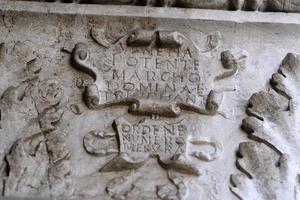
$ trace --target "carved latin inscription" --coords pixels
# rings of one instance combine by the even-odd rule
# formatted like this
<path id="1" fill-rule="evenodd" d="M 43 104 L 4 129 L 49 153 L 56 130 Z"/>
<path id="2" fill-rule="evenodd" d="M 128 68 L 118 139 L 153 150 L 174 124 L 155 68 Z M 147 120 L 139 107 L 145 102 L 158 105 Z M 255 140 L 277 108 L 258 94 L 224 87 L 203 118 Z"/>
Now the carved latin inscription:
<path id="1" fill-rule="evenodd" d="M 136 153 L 140 152 L 147 153 L 154 155 L 164 154 L 171 155 L 182 154 L 186 152 L 187 126 L 181 122 L 169 124 L 165 121 L 161 121 L 147 120 L 141 123 L 133 123 L 129 122 L 123 118 L 116 121 L 116 125 L 118 130 L 118 134 L 120 145 L 120 152 L 132 153 Z"/>
<path id="2" fill-rule="evenodd" d="M 73 59 L 76 67 L 81 70 L 91 75 L 95 80 L 94 84 L 88 85 L 85 92 L 85 98 L 87 105 L 91 108 L 103 107 L 118 104 L 130 105 L 130 112 L 136 114 L 150 115 L 155 114 L 174 117 L 179 115 L 182 108 L 203 114 L 215 114 L 218 108 L 220 101 L 219 94 L 214 91 L 209 91 L 208 87 L 209 83 L 208 78 L 204 71 L 207 66 L 203 66 L 199 58 L 199 53 L 196 47 L 187 39 L 182 34 L 175 32 L 166 32 L 162 31 L 158 32 L 148 31 L 132 31 L 109 48 L 101 55 L 102 61 L 95 66 L 91 64 L 87 45 L 80 43 L 76 45 L 73 51 Z"/>

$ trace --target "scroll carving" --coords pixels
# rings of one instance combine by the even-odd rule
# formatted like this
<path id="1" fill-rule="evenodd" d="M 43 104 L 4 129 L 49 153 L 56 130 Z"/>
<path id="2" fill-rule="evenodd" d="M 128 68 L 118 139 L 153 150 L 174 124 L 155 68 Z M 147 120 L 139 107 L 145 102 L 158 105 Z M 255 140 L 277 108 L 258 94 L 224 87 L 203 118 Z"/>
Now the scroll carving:
<path id="1" fill-rule="evenodd" d="M 299 55 L 289 53 L 283 61 L 277 73 L 274 73 L 270 81 L 272 88 L 269 92 L 262 91 L 253 95 L 250 99 L 247 111 L 248 117 L 243 120 L 243 127 L 249 138 L 254 141 L 239 144 L 239 156 L 237 159 L 237 166 L 242 173 L 236 175 L 232 175 L 232 192 L 241 199 L 299 199 L 297 192 L 299 185 L 298 179 L 299 173 L 298 167 L 300 163 L 298 154 L 299 150 L 299 128 L 298 124 L 299 114 L 299 92 L 298 88 L 300 83 L 300 59 Z"/>
<path id="2" fill-rule="evenodd" d="M 133 114 L 142 115 L 155 115 L 174 117 L 180 116 L 181 110 L 187 110 L 207 115 L 216 115 L 222 99 L 222 93 L 215 90 L 209 90 L 205 80 L 206 78 L 200 66 L 199 59 L 199 53 L 190 41 L 181 34 L 176 32 L 160 31 L 155 32 L 151 31 L 138 30 L 134 30 L 104 51 L 103 63 L 99 63 L 98 66 L 93 66 L 90 61 L 88 47 L 86 44 L 78 43 L 73 50 L 73 59 L 75 67 L 84 72 L 90 75 L 95 79 L 94 83 L 87 86 L 84 95 L 85 101 L 89 108 L 94 109 L 118 104 L 121 105 L 130 105 L 129 112 Z M 109 47 L 101 40 L 102 46 Z"/>
<path id="3" fill-rule="evenodd" d="M 176 119 L 177 122 L 166 120 L 145 119 L 143 120 L 130 120 L 122 117 L 115 120 L 112 127 L 115 132 L 107 131 L 99 131 L 95 130 L 90 132 L 84 137 L 83 144 L 87 152 L 94 156 L 115 156 L 98 170 L 103 173 L 108 172 L 117 172 L 129 170 L 134 174 L 148 163 L 151 157 L 156 157 L 159 165 L 166 170 L 170 180 L 170 185 L 157 186 L 157 198 L 184 199 L 188 189 L 182 178 L 177 177 L 174 173 L 185 175 L 197 176 L 201 175 L 200 171 L 196 165 L 191 160 L 191 156 L 203 161 L 211 161 L 216 159 L 222 154 L 223 148 L 221 144 L 215 140 L 210 140 L 203 138 L 194 138 L 189 134 L 190 130 L 187 121 L 183 119 Z M 126 190 L 121 193 L 117 192 L 118 188 L 122 188 L 129 184 L 128 180 L 131 180 L 133 175 L 119 177 L 113 178 L 107 185 L 106 191 L 113 199 L 117 199 L 121 196 L 126 196 L 132 193 L 138 196 L 143 194 L 143 188 L 138 188 L 133 184 L 130 190 Z M 189 145 L 205 145 L 210 146 L 215 150 L 210 153 L 198 151 L 189 152 Z"/>
<path id="4" fill-rule="evenodd" d="M 243 51 L 233 54 L 230 50 L 226 50 L 221 53 L 221 60 L 223 67 L 228 71 L 226 71 L 219 75 L 215 77 L 215 80 L 219 80 L 230 77 L 236 74 L 247 56 L 247 52 Z"/>
<path id="5" fill-rule="evenodd" d="M 196 158 L 207 163 L 218 158 L 223 153 L 223 147 L 221 143 L 213 138 L 192 137 L 191 123 L 181 116 L 183 110 L 190 111 L 203 115 L 215 115 L 219 113 L 223 95 L 221 89 L 211 89 L 214 76 L 206 72 L 200 61 L 201 54 L 215 49 L 220 45 L 221 34 L 217 32 L 208 36 L 207 43 L 208 50 L 202 53 L 190 40 L 180 33 L 173 31 L 156 31 L 137 29 L 131 30 L 124 36 L 115 41 L 106 40 L 105 33 L 102 29 L 92 28 L 90 33 L 93 40 L 98 44 L 97 53 L 100 57 L 100 62 L 93 61 L 95 53 L 85 43 L 76 43 L 72 53 L 72 60 L 75 68 L 89 75 L 94 79 L 93 83 L 86 85 L 83 95 L 83 99 L 88 107 L 94 110 L 110 106 L 121 105 L 129 106 L 128 112 L 133 115 L 123 116 L 113 120 L 112 126 L 104 130 L 92 130 L 83 137 L 83 147 L 92 156 L 112 158 L 99 168 L 99 173 L 109 173 L 113 172 L 128 173 L 111 179 L 106 186 L 106 193 L 113 199 L 124 199 L 129 198 L 136 199 L 143 198 L 145 188 L 135 184 L 134 180 L 141 178 L 138 172 L 146 168 L 153 157 L 157 160 L 156 164 L 160 166 L 168 176 L 169 183 L 165 185 L 158 185 L 155 194 L 151 193 L 151 198 L 158 199 L 186 199 L 188 188 L 185 182 L 187 176 L 196 177 L 201 175 L 200 168 L 191 160 Z M 240 55 L 233 55 L 229 51 L 222 56 L 224 66 L 228 71 L 232 70 L 236 72 L 239 66 Z M 203 148 L 212 150 L 209 152 L 199 150 Z"/>

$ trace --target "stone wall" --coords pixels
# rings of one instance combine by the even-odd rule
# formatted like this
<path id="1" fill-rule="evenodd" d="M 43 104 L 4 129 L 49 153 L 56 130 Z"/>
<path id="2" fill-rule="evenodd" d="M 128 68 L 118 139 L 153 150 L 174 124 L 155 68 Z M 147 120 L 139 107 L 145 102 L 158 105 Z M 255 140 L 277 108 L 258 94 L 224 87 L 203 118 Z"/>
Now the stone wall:
<path id="1" fill-rule="evenodd" d="M 296 14 L 150 7 L 146 6 L 102 5 L 8 1 L 0 1 L 0 91 L 1 95 L 0 106 L 0 189 L 3 197 L 26 197 L 30 198 L 139 200 L 143 199 L 184 200 L 221 200 L 241 199 L 248 200 L 299 199 L 299 182 L 298 178 L 300 161 L 298 157 L 299 141 L 299 72 L 300 62 L 299 51 L 300 15 Z"/>

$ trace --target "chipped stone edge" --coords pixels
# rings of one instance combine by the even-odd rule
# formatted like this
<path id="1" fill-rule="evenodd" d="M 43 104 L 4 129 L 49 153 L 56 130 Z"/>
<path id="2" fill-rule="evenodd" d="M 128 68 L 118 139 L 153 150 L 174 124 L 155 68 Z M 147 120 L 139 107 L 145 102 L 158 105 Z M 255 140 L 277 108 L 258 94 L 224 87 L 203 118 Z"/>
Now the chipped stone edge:
<path id="1" fill-rule="evenodd" d="M 15 12 L 25 12 L 45 14 L 55 14 L 78 15 L 108 16 L 121 16 L 132 17 L 172 19 L 198 20 L 211 21 L 231 22 L 238 23 L 256 23 L 279 24 L 291 24 L 296 25 L 300 24 L 300 13 L 294 13 L 267 12 L 241 11 L 230 11 L 218 10 L 196 9 L 174 8 L 149 7 L 135 6 L 98 5 L 92 4 L 59 3 L 55 2 L 53 3 L 41 2 L 0 0 L 0 12 L 10 11 Z"/>

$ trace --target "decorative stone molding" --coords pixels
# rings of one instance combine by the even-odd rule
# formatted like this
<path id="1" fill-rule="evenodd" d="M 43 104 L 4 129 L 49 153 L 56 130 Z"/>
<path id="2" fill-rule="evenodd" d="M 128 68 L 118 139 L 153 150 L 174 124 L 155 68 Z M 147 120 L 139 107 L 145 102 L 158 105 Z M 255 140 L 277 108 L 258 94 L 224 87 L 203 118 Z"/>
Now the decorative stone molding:
<path id="1" fill-rule="evenodd" d="M 229 10 L 241 10 L 250 11 L 273 12 L 300 12 L 300 5 L 298 0 L 213 0 L 209 1 L 203 0 L 60 0 L 60 2 L 69 3 L 75 2 L 85 4 L 100 4 L 123 5 L 134 5 L 143 6 L 174 7 L 191 8 L 206 9 Z M 47 0 L 45 1 L 52 2 L 56 0 Z"/>
<path id="2" fill-rule="evenodd" d="M 197 2 L 202 6 L 197 6 L 191 1 L 164 1 L 135 2 L 140 6 L 130 6 L 132 1 L 113 2 L 95 1 L 91 3 L 59 3 L 11 1 L 2 0 L 0 4 L 0 148 L 0 198 L 58 199 L 151 200 L 195 200 L 244 199 L 248 200 L 299 199 L 298 119 L 299 115 L 299 55 L 290 53 L 299 51 L 300 41 L 296 33 L 300 32 L 300 15 L 296 13 L 252 12 L 234 12 L 226 9 L 256 10 L 260 7 L 258 1 L 256 8 L 249 8 L 249 1 L 237 2 L 235 9 L 229 2 Z M 174 7 L 212 8 L 225 10 L 187 9 Z"/>

